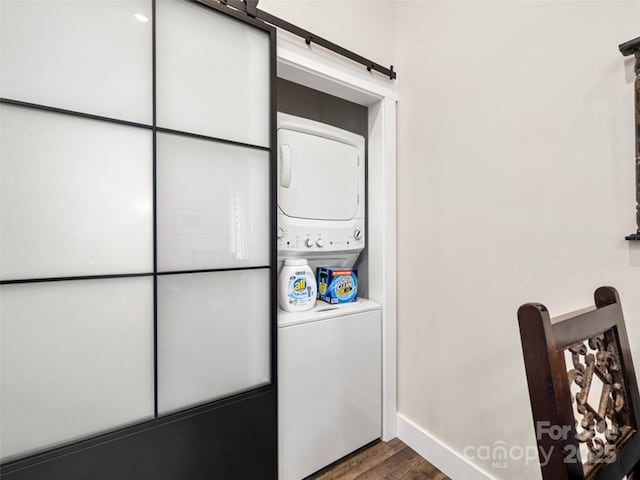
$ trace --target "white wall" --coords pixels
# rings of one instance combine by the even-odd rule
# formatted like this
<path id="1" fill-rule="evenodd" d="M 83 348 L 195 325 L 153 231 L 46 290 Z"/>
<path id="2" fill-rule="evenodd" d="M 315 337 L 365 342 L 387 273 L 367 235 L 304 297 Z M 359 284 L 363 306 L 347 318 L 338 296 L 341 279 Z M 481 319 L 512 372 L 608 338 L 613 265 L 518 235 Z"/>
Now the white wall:
<path id="1" fill-rule="evenodd" d="M 586 1 L 525 2 L 445 2 L 398 2 L 396 9 L 396 59 L 400 85 L 398 159 L 399 225 L 398 243 L 399 307 L 399 412 L 458 452 L 502 440 L 513 446 L 534 446 L 534 437 L 516 317 L 517 306 L 528 301 L 543 301 L 554 315 L 590 305 L 594 288 L 605 283 L 616 286 L 621 294 L 636 363 L 640 367 L 640 247 L 622 239 L 634 230 L 632 70 L 617 50 L 617 45 L 640 34 L 640 2 Z M 537 462 L 509 461 L 506 470 L 476 460 L 476 464 L 500 479 L 540 479 Z"/>
<path id="2" fill-rule="evenodd" d="M 534 438 L 516 317 L 517 306 L 528 301 L 542 301 L 555 315 L 591 304 L 593 290 L 604 283 L 616 286 L 621 293 L 635 358 L 640 358 L 640 247 L 622 239 L 634 230 L 632 64 L 617 52 L 618 43 L 639 35 L 640 2 L 588 1 L 524 2 L 457 1 L 261 0 L 259 7 L 383 64 L 394 64 L 399 72 L 400 100 L 398 113 L 399 269 L 399 412 L 461 455 L 467 446 L 476 448 L 504 440 L 510 446 L 534 447 Z M 498 479 L 540 479 L 537 462 L 509 461 L 506 469 L 492 468 L 491 461 L 473 461 Z"/>
<path id="3" fill-rule="evenodd" d="M 260 0 L 259 8 L 284 19 L 385 66 L 393 63 L 394 50 L 393 13 L 394 15 L 393 0 Z"/>

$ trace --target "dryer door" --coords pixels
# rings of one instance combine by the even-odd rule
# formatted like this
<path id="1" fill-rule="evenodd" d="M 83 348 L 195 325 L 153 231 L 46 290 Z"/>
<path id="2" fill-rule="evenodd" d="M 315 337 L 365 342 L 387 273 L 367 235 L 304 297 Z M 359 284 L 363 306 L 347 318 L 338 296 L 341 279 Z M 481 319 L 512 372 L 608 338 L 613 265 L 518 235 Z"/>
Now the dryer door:
<path id="1" fill-rule="evenodd" d="M 359 184 L 359 168 L 364 159 L 360 159 L 358 150 L 355 146 L 318 136 L 282 128 L 278 130 L 278 204 L 283 213 L 291 217 L 327 220 L 350 220 L 356 216 L 360 199 Z"/>

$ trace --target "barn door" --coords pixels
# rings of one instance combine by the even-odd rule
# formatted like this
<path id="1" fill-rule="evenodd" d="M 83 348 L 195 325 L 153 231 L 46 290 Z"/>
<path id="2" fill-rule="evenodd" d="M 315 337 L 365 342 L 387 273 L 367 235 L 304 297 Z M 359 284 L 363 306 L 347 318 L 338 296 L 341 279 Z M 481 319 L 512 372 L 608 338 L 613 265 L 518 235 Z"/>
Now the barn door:
<path id="1" fill-rule="evenodd" d="M 42 1 L 0 0 L 0 467 L 6 479 L 111 478 L 269 478 L 275 470 L 274 368 L 275 286 L 274 213 L 275 33 L 271 27 L 216 2 L 180 0 L 110 0 Z"/>

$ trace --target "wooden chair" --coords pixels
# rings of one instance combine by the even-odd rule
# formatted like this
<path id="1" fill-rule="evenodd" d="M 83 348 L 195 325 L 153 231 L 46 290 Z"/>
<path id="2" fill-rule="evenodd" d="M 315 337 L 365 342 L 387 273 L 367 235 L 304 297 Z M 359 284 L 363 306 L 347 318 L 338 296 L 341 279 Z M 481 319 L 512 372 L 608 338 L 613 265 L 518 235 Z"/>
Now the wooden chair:
<path id="1" fill-rule="evenodd" d="M 640 433 L 640 398 L 618 292 L 612 287 L 601 287 L 594 292 L 595 308 L 551 320 L 547 309 L 541 304 L 530 303 L 521 306 L 518 311 L 519 325 L 532 411 L 543 478 L 547 480 L 570 480 L 577 479 L 620 480 L 626 477 L 640 479 Z M 588 452 L 585 459 L 580 450 Z"/>

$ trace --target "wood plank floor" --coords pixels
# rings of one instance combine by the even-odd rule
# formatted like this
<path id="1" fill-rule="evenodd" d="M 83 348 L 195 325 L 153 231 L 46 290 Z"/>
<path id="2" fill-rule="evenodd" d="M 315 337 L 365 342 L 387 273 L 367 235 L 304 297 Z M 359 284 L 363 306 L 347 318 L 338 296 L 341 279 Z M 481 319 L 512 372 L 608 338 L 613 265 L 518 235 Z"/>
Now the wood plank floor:
<path id="1" fill-rule="evenodd" d="M 361 449 L 307 478 L 307 480 L 450 480 L 441 472 L 397 438 L 387 442 L 380 441 Z"/>

